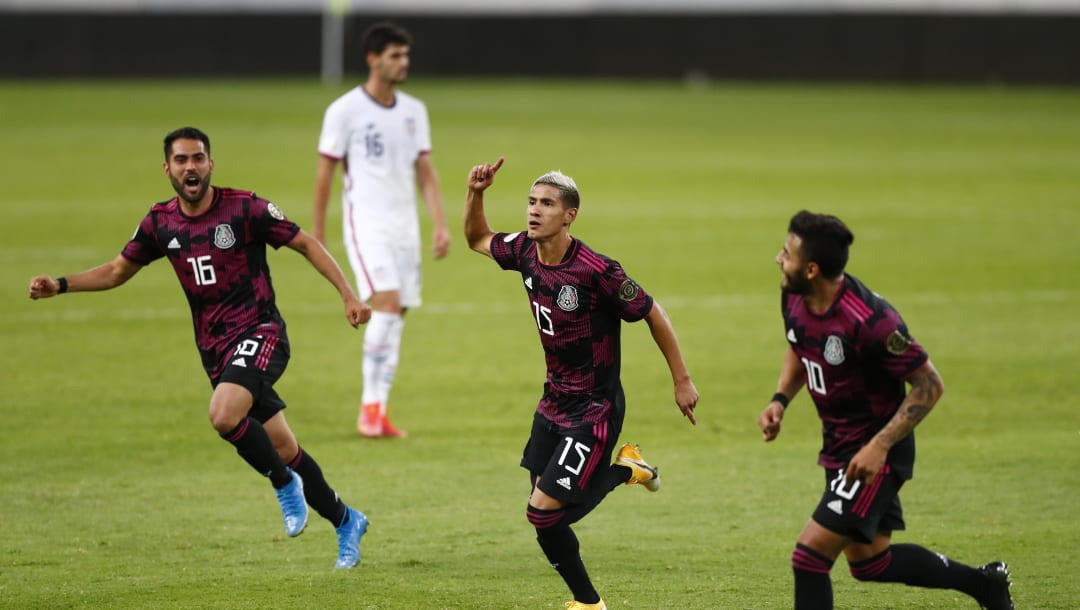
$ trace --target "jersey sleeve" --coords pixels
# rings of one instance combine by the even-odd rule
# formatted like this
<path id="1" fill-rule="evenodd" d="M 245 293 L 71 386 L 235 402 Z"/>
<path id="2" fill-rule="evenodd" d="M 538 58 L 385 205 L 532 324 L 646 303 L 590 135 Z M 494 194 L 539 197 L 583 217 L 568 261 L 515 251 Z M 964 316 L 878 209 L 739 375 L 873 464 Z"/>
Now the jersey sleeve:
<path id="1" fill-rule="evenodd" d="M 163 256 L 164 252 L 156 240 L 153 213 L 149 212 L 141 221 L 131 239 L 120 252 L 123 257 L 132 262 L 144 266 Z"/>
<path id="2" fill-rule="evenodd" d="M 518 270 L 519 266 L 518 262 L 521 253 L 528 242 L 528 238 L 524 232 L 509 233 L 497 233 L 491 237 L 491 251 L 492 257 L 500 266 L 503 270 Z"/>
<path id="3" fill-rule="evenodd" d="M 611 261 L 606 269 L 597 275 L 598 291 L 602 299 L 615 309 L 620 317 L 627 322 L 635 322 L 645 317 L 651 309 L 653 304 L 653 298 L 642 288 L 628 276 L 618 262 Z"/>
<path id="4" fill-rule="evenodd" d="M 431 152 L 432 148 L 432 143 L 429 116 L 425 105 L 420 103 L 417 115 L 416 136 L 415 142 L 416 146 L 416 158 L 425 153 Z"/>
<path id="5" fill-rule="evenodd" d="M 894 378 L 904 380 L 922 366 L 929 358 L 924 348 L 911 336 L 905 323 L 897 311 L 890 307 L 886 307 L 880 316 L 865 326 L 860 336 L 860 342 L 864 351 L 871 357 L 879 360 L 884 370 Z"/>
<path id="6" fill-rule="evenodd" d="M 339 100 L 330 104 L 325 112 L 318 145 L 318 152 L 322 155 L 336 159 L 342 159 L 346 156 L 348 140 L 347 125 L 347 116 L 344 111 L 343 105 Z"/>
<path id="7" fill-rule="evenodd" d="M 269 201 L 253 196 L 250 211 L 251 223 L 255 236 L 276 249 L 290 242 L 300 232 L 300 227 L 288 219 L 279 208 Z"/>

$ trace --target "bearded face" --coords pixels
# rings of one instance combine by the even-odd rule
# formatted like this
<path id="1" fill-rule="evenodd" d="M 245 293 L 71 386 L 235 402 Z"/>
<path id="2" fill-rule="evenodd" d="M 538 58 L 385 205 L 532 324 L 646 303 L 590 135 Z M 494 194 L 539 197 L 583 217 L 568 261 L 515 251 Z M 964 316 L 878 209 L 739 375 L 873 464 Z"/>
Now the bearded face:
<path id="1" fill-rule="evenodd" d="M 197 205 L 205 198 L 210 187 L 213 167 L 213 162 L 205 148 L 204 142 L 197 139 L 177 139 L 172 144 L 170 156 L 165 165 L 165 171 L 177 195 L 186 202 L 193 205 Z"/>
<path id="2" fill-rule="evenodd" d="M 802 239 L 794 234 L 789 234 L 781 250 L 775 259 L 780 268 L 782 275 L 781 288 L 786 291 L 804 295 L 809 293 L 811 284 L 806 272 L 807 262 L 803 260 Z"/>

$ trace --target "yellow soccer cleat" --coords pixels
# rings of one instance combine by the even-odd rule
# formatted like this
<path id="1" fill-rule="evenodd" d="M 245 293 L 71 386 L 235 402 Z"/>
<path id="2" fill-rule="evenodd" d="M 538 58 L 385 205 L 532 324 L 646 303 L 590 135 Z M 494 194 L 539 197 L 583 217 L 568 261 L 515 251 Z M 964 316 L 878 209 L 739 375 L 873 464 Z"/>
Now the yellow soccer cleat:
<path id="1" fill-rule="evenodd" d="M 654 492 L 660 488 L 660 480 L 657 468 L 649 465 L 642 457 L 639 446 L 627 443 L 620 448 L 615 464 L 631 468 L 632 475 L 626 484 L 640 484 L 646 487 L 649 491 Z"/>
<path id="2" fill-rule="evenodd" d="M 570 610 L 608 610 L 602 599 L 598 603 L 590 604 L 575 601 L 565 602 L 564 607 Z"/>

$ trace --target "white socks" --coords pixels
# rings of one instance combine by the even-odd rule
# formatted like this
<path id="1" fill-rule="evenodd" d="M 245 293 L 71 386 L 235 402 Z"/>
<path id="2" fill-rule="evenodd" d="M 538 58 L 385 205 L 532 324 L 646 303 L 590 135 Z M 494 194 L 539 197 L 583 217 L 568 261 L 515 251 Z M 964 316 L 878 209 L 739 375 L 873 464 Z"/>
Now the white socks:
<path id="1" fill-rule="evenodd" d="M 372 316 L 365 329 L 363 356 L 363 386 L 362 403 L 367 404 L 376 402 L 380 404 L 382 414 L 385 414 L 386 406 L 395 375 L 399 358 L 401 338 L 404 324 L 402 316 L 398 314 L 377 311 L 373 311 Z"/>

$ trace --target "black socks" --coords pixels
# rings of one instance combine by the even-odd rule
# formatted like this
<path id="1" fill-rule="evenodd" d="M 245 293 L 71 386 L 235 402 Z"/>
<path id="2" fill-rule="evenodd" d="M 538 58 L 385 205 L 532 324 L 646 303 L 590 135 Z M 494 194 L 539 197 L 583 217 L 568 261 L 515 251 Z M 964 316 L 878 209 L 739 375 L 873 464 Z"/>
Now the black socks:
<path id="1" fill-rule="evenodd" d="M 335 491 L 328 485 L 318 464 L 311 456 L 299 447 L 297 455 L 288 466 L 301 477 L 304 483 L 304 493 L 306 502 L 321 516 L 329 521 L 336 527 L 344 524 L 343 519 L 346 512 L 345 505 L 339 498 Z"/>
<path id="2" fill-rule="evenodd" d="M 230 432 L 219 434 L 222 438 L 235 446 L 238 454 L 259 473 L 269 478 L 275 489 L 280 489 L 292 482 L 292 477 L 276 451 L 265 430 L 257 420 L 246 417 Z"/>

